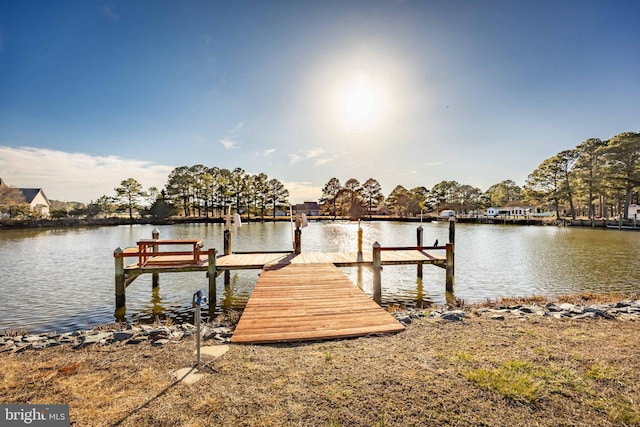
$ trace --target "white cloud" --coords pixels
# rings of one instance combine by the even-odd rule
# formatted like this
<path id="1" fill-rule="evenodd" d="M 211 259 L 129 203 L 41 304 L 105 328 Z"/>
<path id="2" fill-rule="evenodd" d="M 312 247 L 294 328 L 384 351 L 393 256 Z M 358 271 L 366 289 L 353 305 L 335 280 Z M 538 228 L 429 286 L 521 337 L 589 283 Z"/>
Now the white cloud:
<path id="1" fill-rule="evenodd" d="M 321 157 L 324 153 L 324 149 L 320 148 L 314 148 L 300 154 L 288 154 L 290 160 L 289 164 L 292 165 L 298 162 L 305 160 L 316 159 L 314 163 L 318 166 L 323 165 L 330 162 L 335 160 L 335 157 Z"/>
<path id="2" fill-rule="evenodd" d="M 288 154 L 289 158 L 290 156 L 290 160 L 289 164 L 292 165 L 298 162 L 303 159 L 303 157 L 299 155 L 295 154 Z"/>
<path id="3" fill-rule="evenodd" d="M 277 150 L 275 149 L 265 149 L 267 150 L 263 150 L 262 155 L 266 157 L 271 155 L 272 154 Z"/>
<path id="4" fill-rule="evenodd" d="M 237 148 L 238 142 L 231 138 L 224 138 L 219 141 L 224 147 L 227 150 Z"/>
<path id="5" fill-rule="evenodd" d="M 227 150 L 238 148 L 239 144 L 238 139 L 238 133 L 244 126 L 244 122 L 240 122 L 234 126 L 227 134 L 228 135 L 218 141 L 224 146 L 224 148 Z"/>
<path id="6" fill-rule="evenodd" d="M 327 164 L 336 160 L 336 157 L 330 157 L 332 158 L 327 157 L 325 158 L 318 158 L 315 162 L 316 165 L 319 166 Z"/>
<path id="7" fill-rule="evenodd" d="M 116 21 L 119 21 L 120 17 L 110 6 L 105 6 L 101 8 L 101 10 L 102 14 L 109 19 Z"/>
<path id="8" fill-rule="evenodd" d="M 14 147 L 0 146 L 0 170 L 2 179 L 12 186 L 27 188 L 42 188 L 45 194 L 51 199 L 65 201 L 76 201 L 86 203 L 103 195 L 114 195 L 114 188 L 120 185 L 120 181 L 133 177 L 146 189 L 152 186 L 163 189 L 169 174 L 175 168 L 172 166 L 154 164 L 148 161 L 125 159 L 114 156 L 93 156 L 82 153 L 73 153 L 29 147 Z"/>
<path id="9" fill-rule="evenodd" d="M 305 158 L 308 159 L 314 158 L 320 156 L 324 151 L 323 149 L 319 148 L 314 148 L 316 149 L 308 150 L 306 155 Z"/>

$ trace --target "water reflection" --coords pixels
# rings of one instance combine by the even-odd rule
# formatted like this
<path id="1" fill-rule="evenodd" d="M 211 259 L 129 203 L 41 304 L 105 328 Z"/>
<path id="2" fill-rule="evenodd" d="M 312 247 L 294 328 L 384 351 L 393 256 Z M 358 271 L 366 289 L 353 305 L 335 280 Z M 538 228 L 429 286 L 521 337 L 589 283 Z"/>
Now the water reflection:
<path id="1" fill-rule="evenodd" d="M 152 312 L 154 318 L 158 316 L 163 313 L 165 309 L 162 305 L 162 298 L 160 295 L 160 290 L 158 285 L 152 288 L 151 296 Z"/>
<path id="2" fill-rule="evenodd" d="M 455 296 L 444 293 L 445 271 L 425 264 L 422 278 L 417 277 L 416 266 L 386 266 L 382 274 L 383 305 L 425 306 L 457 297 L 473 303 L 505 296 L 542 295 L 549 296 L 587 291 L 608 293 L 640 291 L 640 239 L 638 233 L 610 230 L 458 224 L 456 230 L 456 277 Z M 138 239 L 151 237 L 152 229 L 158 228 L 162 239 L 203 239 L 206 248 L 212 247 L 222 252 L 223 225 L 218 224 L 191 224 L 172 226 L 141 225 L 55 230 L 0 230 L 0 330 L 26 328 L 34 331 L 82 329 L 114 321 L 114 267 L 113 252 L 115 248 L 133 246 Z M 169 318 L 179 321 L 192 321 L 191 298 L 194 292 L 208 287 L 205 272 L 161 274 L 159 287 L 154 289 L 150 273 L 140 276 L 127 289 L 127 305 L 124 319 L 129 322 L 149 322 L 157 318 Z M 302 231 L 302 252 L 325 251 L 356 251 L 358 223 L 354 222 L 312 223 Z M 291 228 L 288 223 L 246 223 L 234 235 L 233 246 L 235 251 L 284 251 L 292 248 Z M 255 284 L 259 270 L 233 272 L 226 287 L 223 277 L 218 277 L 216 284 L 218 300 L 207 307 L 211 316 L 226 310 L 242 310 Z M 415 244 L 417 223 L 363 222 L 363 251 L 368 252 L 376 240 L 384 246 L 405 246 Z M 372 295 L 372 274 L 368 268 L 354 267 L 341 269 L 365 293 Z M 448 242 L 448 228 L 446 223 L 424 223 L 424 242 Z"/>

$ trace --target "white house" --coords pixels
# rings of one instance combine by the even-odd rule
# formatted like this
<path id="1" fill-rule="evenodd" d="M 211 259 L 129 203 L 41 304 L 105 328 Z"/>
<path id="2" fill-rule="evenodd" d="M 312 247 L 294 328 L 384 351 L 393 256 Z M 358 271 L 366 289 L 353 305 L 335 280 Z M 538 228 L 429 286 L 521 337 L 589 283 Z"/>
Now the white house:
<path id="1" fill-rule="evenodd" d="M 633 219 L 631 218 L 637 217 L 635 218 L 640 218 L 640 205 L 636 204 L 630 204 L 628 210 L 628 218 Z"/>
<path id="2" fill-rule="evenodd" d="M 491 207 L 487 209 L 486 216 L 526 216 L 532 214 L 532 208 L 528 206 L 514 206 L 510 207 Z"/>
<path id="3" fill-rule="evenodd" d="M 454 210 L 443 210 L 439 212 L 439 216 L 442 218 L 451 218 L 456 216 L 456 214 Z"/>
<path id="4" fill-rule="evenodd" d="M 49 217 L 51 204 L 41 188 L 17 188 L 22 194 L 25 200 L 25 203 L 29 204 L 31 212 L 38 216 L 45 217 Z M 0 186 L 7 187 L 9 186 L 0 178 Z"/>
<path id="5" fill-rule="evenodd" d="M 320 209 L 317 202 L 306 201 L 301 204 L 296 204 L 294 207 L 294 213 L 304 213 L 308 216 L 316 216 L 320 215 Z"/>
<path id="6" fill-rule="evenodd" d="M 39 216 L 44 217 L 49 217 L 51 204 L 41 188 L 19 188 L 19 189 L 23 194 L 26 203 L 30 205 L 31 212 L 32 212 Z"/>

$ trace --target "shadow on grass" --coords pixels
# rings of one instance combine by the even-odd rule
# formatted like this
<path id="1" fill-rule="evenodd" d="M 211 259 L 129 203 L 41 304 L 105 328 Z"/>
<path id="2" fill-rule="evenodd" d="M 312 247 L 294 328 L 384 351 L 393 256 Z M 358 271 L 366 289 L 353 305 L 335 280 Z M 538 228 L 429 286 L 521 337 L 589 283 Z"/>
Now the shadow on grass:
<path id="1" fill-rule="evenodd" d="M 197 371 L 198 366 L 194 365 L 181 377 L 177 379 L 163 390 L 155 396 L 136 408 L 130 411 L 123 417 L 111 425 L 114 427 L 122 425 L 128 418 L 132 416 L 151 405 L 152 403 L 156 401 L 177 385 L 184 381 L 188 376 Z M 205 364 L 202 368 L 206 368 L 213 369 Z M 202 369 L 198 372 L 202 372 Z"/>

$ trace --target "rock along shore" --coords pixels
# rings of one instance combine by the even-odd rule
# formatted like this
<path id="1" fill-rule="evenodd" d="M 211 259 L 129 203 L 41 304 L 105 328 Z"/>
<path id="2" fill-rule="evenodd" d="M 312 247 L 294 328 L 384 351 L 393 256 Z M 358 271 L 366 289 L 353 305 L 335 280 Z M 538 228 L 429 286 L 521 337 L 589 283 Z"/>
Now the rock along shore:
<path id="1" fill-rule="evenodd" d="M 65 333 L 43 333 L 38 335 L 11 333 L 0 336 L 0 353 L 9 352 L 21 352 L 29 350 L 38 350 L 53 346 L 67 345 L 77 350 L 92 345 L 105 345 L 119 343 L 130 345 L 138 345 L 145 344 L 160 347 L 172 342 L 176 342 L 196 334 L 197 328 L 193 324 L 185 323 L 178 325 L 162 326 L 140 325 L 116 325 L 111 329 L 103 327 L 98 327 L 91 330 Z M 211 340 L 220 343 L 228 343 L 232 334 L 231 328 L 219 325 L 204 323 L 201 326 L 201 336 L 204 341 Z"/>
<path id="2" fill-rule="evenodd" d="M 420 310 L 408 312 L 400 312 L 393 314 L 397 320 L 406 325 L 412 323 L 412 319 L 425 317 L 438 318 L 449 321 L 460 322 L 472 314 L 476 316 L 488 316 L 494 320 L 504 320 L 508 317 L 512 317 L 524 319 L 534 316 L 562 319 L 591 319 L 600 318 L 612 320 L 629 321 L 640 320 L 640 300 L 627 300 L 613 303 L 582 305 L 567 303 L 556 303 L 550 302 L 544 305 L 531 304 L 505 305 L 499 305 L 495 307 L 488 307 L 480 305 L 475 305 L 465 309 L 452 310 L 445 308 L 428 311 Z"/>
<path id="3" fill-rule="evenodd" d="M 420 310 L 400 311 L 393 314 L 396 319 L 405 325 L 411 325 L 415 319 L 429 318 L 455 322 L 462 322 L 471 316 L 488 317 L 493 320 L 502 321 L 508 318 L 525 319 L 535 317 L 571 320 L 602 318 L 613 321 L 640 321 L 640 300 L 626 300 L 613 303 L 584 305 L 550 302 L 544 305 L 500 305 L 493 307 L 473 305 L 463 309 L 450 309 L 446 307 Z M 36 334 L 10 332 L 0 336 L 0 353 L 10 352 L 15 353 L 65 345 L 77 350 L 92 345 L 107 345 L 117 343 L 129 345 L 149 345 L 159 347 L 190 337 L 196 333 L 196 326 L 188 323 L 165 326 L 139 325 L 115 325 L 111 328 L 100 326 L 91 330 L 62 333 L 55 332 Z M 229 342 L 233 333 L 232 328 L 218 324 L 204 323 L 200 326 L 203 341 L 211 340 L 221 344 Z"/>

